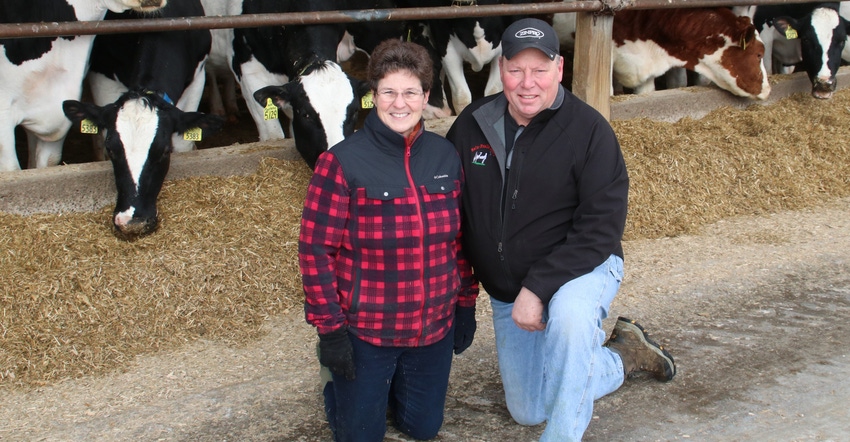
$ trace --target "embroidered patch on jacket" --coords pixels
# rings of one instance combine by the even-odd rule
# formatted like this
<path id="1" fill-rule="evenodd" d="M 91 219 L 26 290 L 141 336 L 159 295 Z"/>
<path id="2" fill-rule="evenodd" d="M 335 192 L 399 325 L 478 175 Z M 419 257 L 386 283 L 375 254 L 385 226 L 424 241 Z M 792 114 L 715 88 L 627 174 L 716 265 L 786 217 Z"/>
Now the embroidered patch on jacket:
<path id="1" fill-rule="evenodd" d="M 472 160 L 472 164 L 480 166 L 484 166 L 486 161 L 489 156 L 489 153 L 485 151 L 478 151 L 477 153 L 476 151 Z"/>
<path id="2" fill-rule="evenodd" d="M 474 146 L 471 150 L 473 154 L 472 163 L 473 165 L 484 166 L 486 161 L 490 155 L 493 151 L 490 145 L 486 144 L 479 144 L 481 145 Z"/>

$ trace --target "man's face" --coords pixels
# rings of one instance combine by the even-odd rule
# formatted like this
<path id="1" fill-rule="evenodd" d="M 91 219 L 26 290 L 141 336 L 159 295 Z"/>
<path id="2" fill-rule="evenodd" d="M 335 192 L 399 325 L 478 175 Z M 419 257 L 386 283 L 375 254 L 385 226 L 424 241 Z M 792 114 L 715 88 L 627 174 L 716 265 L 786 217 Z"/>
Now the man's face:
<path id="1" fill-rule="evenodd" d="M 528 48 L 518 53 L 511 59 L 501 58 L 499 66 L 505 94 L 509 103 L 509 111 L 519 125 L 527 125 L 534 116 L 551 106 L 557 96 L 558 88 L 563 76 L 563 57 L 558 56 L 554 61 L 549 59 L 542 51 L 532 48 Z"/>

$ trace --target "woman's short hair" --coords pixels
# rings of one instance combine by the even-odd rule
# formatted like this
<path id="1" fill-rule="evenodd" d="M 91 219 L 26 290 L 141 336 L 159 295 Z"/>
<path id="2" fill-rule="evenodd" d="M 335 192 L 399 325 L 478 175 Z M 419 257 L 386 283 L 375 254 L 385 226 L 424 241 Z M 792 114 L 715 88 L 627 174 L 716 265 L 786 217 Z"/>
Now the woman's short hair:
<path id="1" fill-rule="evenodd" d="M 374 49 L 369 60 L 367 77 L 369 85 L 372 90 L 377 90 L 378 82 L 389 74 L 404 70 L 409 72 L 419 79 L 424 92 L 430 91 L 433 81 L 433 67 L 431 58 L 427 50 L 419 44 L 395 39 L 390 39 L 382 42 Z"/>

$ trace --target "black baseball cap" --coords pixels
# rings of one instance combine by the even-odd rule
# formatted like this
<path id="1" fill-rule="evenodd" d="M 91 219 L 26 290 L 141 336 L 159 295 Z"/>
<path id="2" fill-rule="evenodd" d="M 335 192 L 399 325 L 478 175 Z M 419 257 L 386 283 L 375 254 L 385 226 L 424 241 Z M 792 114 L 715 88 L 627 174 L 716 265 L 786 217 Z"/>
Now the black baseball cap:
<path id="1" fill-rule="evenodd" d="M 550 59 L 554 60 L 556 56 L 560 54 L 560 41 L 553 28 L 548 24 L 541 20 L 533 18 L 525 18 L 514 22 L 505 30 L 502 36 L 502 53 L 506 58 L 510 59 L 522 50 L 529 48 L 535 48 L 541 51 Z"/>

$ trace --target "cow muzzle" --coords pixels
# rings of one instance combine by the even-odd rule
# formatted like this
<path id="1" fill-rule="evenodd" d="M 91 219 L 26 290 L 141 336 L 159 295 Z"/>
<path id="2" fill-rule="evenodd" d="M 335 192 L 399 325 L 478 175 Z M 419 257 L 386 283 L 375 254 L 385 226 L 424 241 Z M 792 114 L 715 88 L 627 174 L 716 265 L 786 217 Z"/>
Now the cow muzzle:
<path id="1" fill-rule="evenodd" d="M 140 0 L 139 10 L 147 12 L 159 9 L 166 6 L 167 0 Z"/>
<path id="2" fill-rule="evenodd" d="M 812 86 L 812 96 L 819 99 L 830 99 L 835 91 L 837 87 L 837 82 L 835 77 L 831 77 L 826 79 L 821 78 L 817 78 L 813 81 Z"/>
<path id="3" fill-rule="evenodd" d="M 158 226 L 158 220 L 156 216 L 149 218 L 134 218 L 127 220 L 121 220 L 120 215 L 113 218 L 113 233 L 120 239 L 131 241 L 154 232 Z"/>

